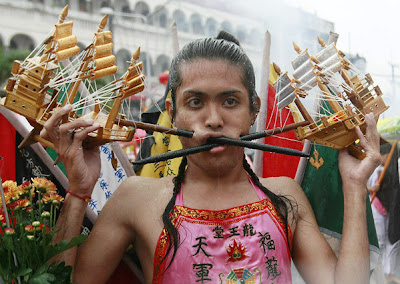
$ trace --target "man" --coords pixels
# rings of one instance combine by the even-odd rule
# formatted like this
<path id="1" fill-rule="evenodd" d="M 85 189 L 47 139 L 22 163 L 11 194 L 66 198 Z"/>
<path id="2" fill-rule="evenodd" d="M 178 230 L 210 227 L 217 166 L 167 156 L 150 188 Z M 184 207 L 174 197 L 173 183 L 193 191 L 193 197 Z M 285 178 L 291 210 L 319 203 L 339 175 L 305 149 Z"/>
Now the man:
<path id="1" fill-rule="evenodd" d="M 258 179 L 245 161 L 243 148 L 225 145 L 184 158 L 177 178 L 167 177 L 160 179 L 131 177 L 122 184 L 103 209 L 86 243 L 65 253 L 61 258 L 74 266 L 74 282 L 79 283 L 103 283 L 113 271 L 128 245 L 132 244 L 136 250 L 140 260 L 146 283 L 212 283 L 252 280 L 262 283 L 291 283 L 290 262 L 292 258 L 306 283 L 369 283 L 369 249 L 366 221 L 366 182 L 379 160 L 379 139 L 373 115 L 369 113 L 366 117 L 367 128 L 365 138 L 357 128 L 360 143 L 366 152 L 366 158 L 360 161 L 350 156 L 346 150 L 340 152 L 340 170 L 342 175 L 345 205 L 342 243 L 338 259 L 319 231 L 312 209 L 299 185 L 289 178 Z M 170 76 L 172 100 L 166 101 L 166 107 L 177 128 L 194 131 L 194 137 L 181 139 L 184 148 L 206 143 L 208 138 L 224 136 L 238 139 L 248 133 L 257 116 L 260 101 L 256 94 L 253 66 L 234 37 L 222 32 L 218 38 L 197 40 L 184 47 L 172 62 Z M 78 234 L 86 206 L 85 197 L 90 195 L 99 172 L 98 149 L 82 148 L 82 142 L 87 135 L 99 127 L 91 121 L 78 120 L 65 124 L 60 124 L 64 115 L 72 110 L 67 106 L 51 116 L 42 135 L 52 141 L 67 170 L 70 186 L 58 223 L 60 230 L 57 240 L 69 239 Z M 74 137 L 69 133 L 76 129 Z"/>

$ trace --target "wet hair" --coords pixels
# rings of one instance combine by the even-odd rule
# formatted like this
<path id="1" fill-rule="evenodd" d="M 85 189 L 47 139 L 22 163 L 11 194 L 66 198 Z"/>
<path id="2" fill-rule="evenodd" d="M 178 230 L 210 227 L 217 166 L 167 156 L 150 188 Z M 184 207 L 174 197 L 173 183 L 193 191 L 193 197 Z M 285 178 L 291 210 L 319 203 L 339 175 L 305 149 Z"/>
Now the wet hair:
<path id="1" fill-rule="evenodd" d="M 220 60 L 225 60 L 229 63 L 240 67 L 242 71 L 242 82 L 249 94 L 250 112 L 258 112 L 258 107 L 255 102 L 258 96 L 255 90 L 255 79 L 254 70 L 251 62 L 244 52 L 236 38 L 226 32 L 223 31 L 218 34 L 217 38 L 208 38 L 193 41 L 184 47 L 173 60 L 171 66 L 169 76 L 169 82 L 173 104 L 173 118 L 176 112 L 175 106 L 176 90 L 180 85 L 182 80 L 180 70 L 180 65 L 184 63 L 189 63 L 199 59 Z M 173 194 L 162 215 L 162 219 L 167 236 L 169 240 L 167 250 L 162 261 L 166 261 L 168 255 L 173 250 L 172 258 L 166 269 L 170 266 L 176 254 L 180 242 L 179 233 L 171 221 L 171 215 L 176 202 L 176 198 L 181 189 L 185 176 L 187 162 L 187 158 L 183 157 L 178 174 L 173 181 L 174 183 Z M 243 167 L 249 175 L 254 183 L 262 190 L 274 205 L 284 222 L 287 241 L 289 248 L 290 246 L 289 238 L 288 219 L 289 212 L 293 212 L 293 207 L 289 199 L 284 196 L 279 196 L 275 194 L 262 185 L 244 157 L 243 162 Z"/>
<path id="2" fill-rule="evenodd" d="M 190 63 L 200 59 L 217 60 L 224 60 L 228 63 L 237 66 L 241 69 L 241 76 L 242 82 L 249 95 L 249 101 L 250 111 L 253 113 L 259 110 L 256 101 L 258 97 L 255 87 L 255 77 L 253 65 L 250 60 L 241 47 L 238 40 L 232 35 L 225 31 L 221 31 L 216 38 L 207 38 L 195 40 L 184 46 L 172 61 L 169 74 L 169 85 L 172 99 L 173 115 L 172 120 L 175 116 L 176 112 L 176 94 L 177 88 L 182 84 L 182 79 L 180 65 Z"/>

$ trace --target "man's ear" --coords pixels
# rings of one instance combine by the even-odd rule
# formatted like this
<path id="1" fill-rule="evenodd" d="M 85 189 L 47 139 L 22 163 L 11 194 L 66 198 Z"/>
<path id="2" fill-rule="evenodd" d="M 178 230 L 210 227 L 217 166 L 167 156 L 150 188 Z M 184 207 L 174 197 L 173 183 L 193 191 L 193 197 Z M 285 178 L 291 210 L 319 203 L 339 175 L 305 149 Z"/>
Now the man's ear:
<path id="1" fill-rule="evenodd" d="M 168 113 L 172 121 L 173 117 L 173 104 L 172 99 L 166 99 L 165 102 L 165 106 Z"/>

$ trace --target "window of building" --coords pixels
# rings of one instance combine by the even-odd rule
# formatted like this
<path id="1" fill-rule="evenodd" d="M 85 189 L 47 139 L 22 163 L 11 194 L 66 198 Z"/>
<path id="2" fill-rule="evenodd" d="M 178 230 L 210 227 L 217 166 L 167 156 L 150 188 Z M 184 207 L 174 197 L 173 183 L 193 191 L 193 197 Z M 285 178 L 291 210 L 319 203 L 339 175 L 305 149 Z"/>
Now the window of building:
<path id="1" fill-rule="evenodd" d="M 175 10 L 172 15 L 172 20 L 176 22 L 178 31 L 181 31 L 188 32 L 188 26 L 185 14 L 180 10 Z"/>
<path id="2" fill-rule="evenodd" d="M 22 34 L 18 34 L 14 36 L 13 36 L 10 42 L 10 49 L 27 50 L 32 50 L 36 47 L 35 46 L 33 39 L 27 35 Z"/>
<path id="3" fill-rule="evenodd" d="M 160 6 L 156 7 L 153 13 L 154 13 L 150 18 L 150 22 L 151 22 L 156 26 L 166 28 L 168 23 L 168 18 L 166 9 L 163 7 L 158 7 Z"/>
<path id="4" fill-rule="evenodd" d="M 157 77 L 158 76 L 162 73 L 170 68 L 171 60 L 167 55 L 159 55 L 156 60 L 156 63 L 154 67 L 154 73 Z"/>
<path id="5" fill-rule="evenodd" d="M 192 32 L 195 34 L 204 34 L 204 28 L 202 23 L 201 18 L 199 14 L 193 14 L 191 17 L 191 24 Z"/>
<path id="6" fill-rule="evenodd" d="M 215 37 L 217 34 L 217 25 L 218 25 L 216 20 L 212 18 L 208 18 L 206 21 L 206 35 L 211 37 Z"/>
<path id="7" fill-rule="evenodd" d="M 135 13 L 142 14 L 143 16 L 147 16 L 148 15 L 150 10 L 148 5 L 144 2 L 142 1 L 140 1 L 136 3 L 134 10 Z"/>
<path id="8" fill-rule="evenodd" d="M 143 63 L 143 74 L 148 77 L 153 76 L 154 76 L 154 72 L 153 69 L 151 56 L 146 52 L 141 52 L 139 59 L 139 61 L 142 61 Z"/>
<path id="9" fill-rule="evenodd" d="M 132 57 L 132 53 L 125 49 L 120 49 L 116 54 L 116 64 L 118 68 L 118 72 L 119 74 L 123 74 L 128 68 L 130 64 Z"/>

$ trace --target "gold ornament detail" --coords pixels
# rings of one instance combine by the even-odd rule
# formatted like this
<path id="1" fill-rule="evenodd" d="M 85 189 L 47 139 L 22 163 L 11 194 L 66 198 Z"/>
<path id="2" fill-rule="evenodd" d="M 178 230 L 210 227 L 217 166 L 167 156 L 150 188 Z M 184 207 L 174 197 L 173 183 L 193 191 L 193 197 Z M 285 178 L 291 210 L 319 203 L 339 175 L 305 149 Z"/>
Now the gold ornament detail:
<path id="1" fill-rule="evenodd" d="M 315 149 L 313 153 L 314 157 L 311 157 L 310 160 L 311 165 L 315 167 L 317 170 L 323 165 L 324 161 L 325 160 L 321 157 L 322 158 L 318 158 L 319 156 L 319 152 L 316 150 Z"/>

